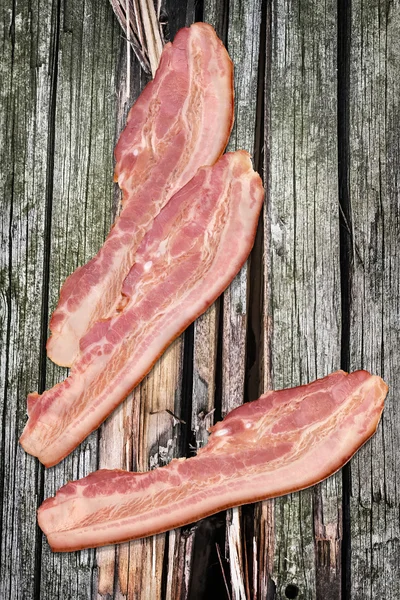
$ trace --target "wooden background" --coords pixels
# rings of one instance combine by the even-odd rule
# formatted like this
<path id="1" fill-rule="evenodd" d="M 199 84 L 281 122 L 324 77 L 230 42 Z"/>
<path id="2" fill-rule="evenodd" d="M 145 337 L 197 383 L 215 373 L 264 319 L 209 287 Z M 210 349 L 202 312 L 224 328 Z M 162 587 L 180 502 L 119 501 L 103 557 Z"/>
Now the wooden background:
<path id="1" fill-rule="evenodd" d="M 266 184 L 266 204 L 251 259 L 221 299 L 174 343 L 133 395 L 63 463 L 47 471 L 17 443 L 26 420 L 26 396 L 29 391 L 46 389 L 66 375 L 45 358 L 47 323 L 65 276 L 97 252 L 111 224 L 119 199 L 113 176 L 113 149 L 129 108 L 147 80 L 133 55 L 129 100 L 126 88 L 126 44 L 107 0 L 2 0 L 0 7 L 0 151 L 1 221 L 0 362 L 2 387 L 0 473 L 1 512 L 0 599 L 203 599 L 398 599 L 400 595 L 399 440 L 400 340 L 400 210 L 399 199 L 400 151 L 400 0 L 245 0 L 165 1 L 162 12 L 170 39 L 184 25 L 201 19 L 213 23 L 234 61 L 236 76 L 236 122 L 229 147 L 249 149 Z M 190 455 L 207 440 L 207 427 L 234 407 L 266 390 L 305 383 L 340 367 L 351 370 L 364 367 L 385 378 L 391 389 L 378 433 L 341 472 L 316 487 L 269 502 L 222 513 L 186 528 L 129 544 L 68 554 L 52 554 L 36 525 L 35 508 L 67 480 L 82 477 L 99 467 L 145 469 L 166 463 L 174 456 Z M 187 423 L 175 424 L 165 409 L 170 409 Z"/>

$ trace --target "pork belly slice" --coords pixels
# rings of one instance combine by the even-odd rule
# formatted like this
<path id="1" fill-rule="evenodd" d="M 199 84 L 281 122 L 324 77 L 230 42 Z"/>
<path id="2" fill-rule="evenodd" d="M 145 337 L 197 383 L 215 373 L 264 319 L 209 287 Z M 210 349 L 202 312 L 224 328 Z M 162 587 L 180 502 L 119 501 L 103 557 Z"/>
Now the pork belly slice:
<path id="1" fill-rule="evenodd" d="M 360 447 L 376 430 L 388 388 L 382 379 L 360 370 L 349 375 L 339 371 L 305 386 L 267 393 L 257 400 L 233 410 L 223 421 L 214 426 L 208 443 L 194 458 L 173 460 L 169 465 L 144 473 L 133 473 L 120 470 L 101 470 L 61 488 L 54 498 L 47 499 L 38 510 L 39 523 L 53 551 L 69 551 L 105 545 L 151 535 L 192 522 L 226 508 L 282 495 L 310 486 L 326 478 L 343 466 Z"/>
<path id="2" fill-rule="evenodd" d="M 264 193 L 260 177 L 253 169 L 249 155 L 243 151 L 225 154 L 214 166 L 201 168 L 193 179 L 177 193 L 155 219 L 153 227 L 146 235 L 136 256 L 136 261 L 124 283 L 124 300 L 121 312 L 113 318 L 96 323 L 81 341 L 80 354 L 67 379 L 41 395 L 31 394 L 28 398 L 28 421 L 20 440 L 23 448 L 47 466 L 54 465 L 67 455 L 93 430 L 100 424 L 141 380 L 166 348 L 194 319 L 208 308 L 230 283 L 248 257 L 253 244 Z"/>
<path id="3" fill-rule="evenodd" d="M 201 166 L 214 164 L 226 147 L 233 123 L 233 72 L 231 60 L 211 25 L 197 23 L 178 32 L 173 43 L 165 46 L 155 78 L 147 86 L 129 113 L 127 126 L 121 135 L 115 150 L 116 161 L 115 178 L 123 192 L 123 208 L 103 246 L 95 257 L 68 277 L 61 289 L 60 300 L 50 322 L 51 335 L 47 344 L 47 355 L 58 365 L 71 366 L 79 352 L 79 342 L 94 322 L 113 315 L 120 298 L 122 284 L 134 261 L 135 253 L 146 232 L 151 228 L 154 218 L 175 193 L 189 181 Z"/>

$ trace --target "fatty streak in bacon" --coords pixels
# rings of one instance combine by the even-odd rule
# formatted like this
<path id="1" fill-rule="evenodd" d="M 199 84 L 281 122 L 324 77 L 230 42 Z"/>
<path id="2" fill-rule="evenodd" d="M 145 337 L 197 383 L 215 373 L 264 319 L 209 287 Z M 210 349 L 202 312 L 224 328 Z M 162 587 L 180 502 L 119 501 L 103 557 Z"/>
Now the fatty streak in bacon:
<path id="1" fill-rule="evenodd" d="M 202 167 L 193 179 L 173 197 L 156 218 L 153 226 L 144 239 L 136 257 L 136 262 L 123 285 L 126 305 L 120 314 L 111 319 L 97 322 L 81 341 L 81 353 L 68 378 L 40 396 L 32 393 L 28 398 L 28 421 L 20 441 L 25 450 L 36 457 L 47 466 L 54 465 L 72 451 L 92 430 L 96 428 L 143 378 L 163 351 L 196 317 L 207 309 L 230 283 L 248 257 L 253 243 L 264 194 L 260 177 L 253 170 L 250 158 L 246 152 L 240 151 L 224 155 L 213 167 Z"/>
<path id="2" fill-rule="evenodd" d="M 157 533 L 192 522 L 226 508 L 293 492 L 319 482 L 339 469 L 375 431 L 382 411 L 387 388 L 383 380 L 362 370 L 349 374 L 339 371 L 305 386 L 267 393 L 258 400 L 237 408 L 213 428 L 208 444 L 194 458 L 173 460 L 168 466 L 145 473 L 132 473 L 116 470 L 100 470 L 78 481 L 67 483 L 56 495 L 43 503 L 38 512 L 39 524 L 54 551 L 68 551 L 120 542 Z"/>
<path id="3" fill-rule="evenodd" d="M 62 288 L 59 302 L 50 322 L 51 335 L 47 344 L 48 356 L 57 364 L 71 366 L 79 351 L 79 341 L 94 322 L 112 315 L 120 299 L 121 286 L 134 261 L 135 252 L 144 236 L 151 226 L 155 217 L 172 196 L 192 178 L 200 166 L 213 164 L 223 152 L 229 138 L 233 120 L 233 85 L 232 64 L 224 47 L 211 26 L 200 23 L 179 31 L 173 43 L 165 46 L 155 78 L 145 89 L 129 113 L 127 125 L 115 149 L 116 161 L 115 177 L 123 192 L 123 209 L 99 253 L 90 261 L 67 278 Z"/>

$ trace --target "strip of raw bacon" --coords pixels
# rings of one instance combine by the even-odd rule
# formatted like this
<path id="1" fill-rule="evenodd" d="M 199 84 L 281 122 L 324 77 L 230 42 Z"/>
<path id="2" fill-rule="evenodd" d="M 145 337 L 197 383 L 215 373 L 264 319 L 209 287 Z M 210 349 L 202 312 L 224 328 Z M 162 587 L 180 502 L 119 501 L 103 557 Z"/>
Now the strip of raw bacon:
<path id="1" fill-rule="evenodd" d="M 156 218 L 152 229 L 147 233 L 137 253 L 136 260 L 124 284 L 125 306 L 121 313 L 111 319 L 97 322 L 81 341 L 81 353 L 66 380 L 41 395 L 31 394 L 28 398 L 28 421 L 20 441 L 25 450 L 37 457 L 47 466 L 54 465 L 72 451 L 92 430 L 96 428 L 143 378 L 166 347 L 200 314 L 206 310 L 230 283 L 247 258 L 252 247 L 264 194 L 260 177 L 253 170 L 250 158 L 245 151 L 225 154 L 213 167 L 202 167 L 193 179 L 173 197 Z"/>
<path id="2" fill-rule="evenodd" d="M 221 422 L 214 426 L 208 443 L 194 458 L 173 460 L 168 466 L 144 473 L 132 473 L 119 470 L 100 470 L 80 480 L 69 483 L 59 490 L 55 497 L 46 500 L 38 510 L 39 524 L 54 551 L 68 551 L 120 542 L 157 533 L 192 522 L 226 508 L 290 493 L 317 483 L 337 471 L 375 431 L 382 411 L 387 388 L 383 380 L 364 371 L 349 374 L 339 371 L 305 386 L 267 393 L 258 400 L 235 409 Z"/>
<path id="3" fill-rule="evenodd" d="M 59 365 L 71 366 L 79 351 L 79 341 L 94 322 L 112 315 L 119 300 L 122 284 L 134 261 L 135 252 L 155 217 L 172 196 L 192 178 L 202 165 L 213 165 L 226 147 L 233 121 L 233 77 L 232 64 L 224 47 L 211 26 L 200 22 L 178 32 L 173 43 L 165 46 L 155 78 L 145 89 L 129 113 L 127 125 L 115 149 L 116 161 L 115 177 L 123 191 L 123 209 L 99 253 L 90 261 L 68 277 L 62 288 L 58 305 L 50 321 L 51 336 L 47 344 L 47 355 Z"/>

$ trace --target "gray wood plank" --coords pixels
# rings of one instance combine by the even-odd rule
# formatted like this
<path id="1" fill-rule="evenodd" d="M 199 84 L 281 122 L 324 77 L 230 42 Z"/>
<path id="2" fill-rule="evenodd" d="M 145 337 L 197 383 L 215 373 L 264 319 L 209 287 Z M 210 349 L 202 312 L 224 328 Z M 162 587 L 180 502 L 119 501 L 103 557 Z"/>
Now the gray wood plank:
<path id="1" fill-rule="evenodd" d="M 261 10 L 261 2 L 257 0 L 245 2 L 229 2 L 227 48 L 235 67 L 235 123 L 227 150 L 232 151 L 240 149 L 247 150 L 253 157 L 255 148 L 256 111 Z M 248 265 L 246 264 L 224 294 L 223 301 L 223 342 L 222 359 L 223 363 L 222 398 L 222 416 L 243 402 L 246 358 L 246 341 L 249 285 L 248 278 Z"/>
<path id="2" fill-rule="evenodd" d="M 339 210 L 337 197 L 336 86 L 336 2 L 285 2 L 278 0 L 273 5 L 271 14 L 270 71 L 270 91 L 267 95 L 266 127 L 267 209 L 265 228 L 266 279 L 265 284 L 265 388 L 269 385 L 276 389 L 302 384 L 340 368 L 340 325 Z M 337 475 L 311 490 L 289 495 L 275 501 L 274 514 L 274 554 L 272 576 L 276 586 L 276 598 L 285 598 L 297 593 L 299 598 L 340 598 L 341 476 Z"/>
<path id="3" fill-rule="evenodd" d="M 143 471 L 167 464 L 172 458 L 181 455 L 182 424 L 175 422 L 167 410 L 179 416 L 182 412 L 182 380 L 184 336 L 180 336 L 164 354 L 134 393 L 109 418 L 101 429 L 99 463 L 100 468 L 120 468 Z M 187 551 L 181 539 L 181 534 L 178 530 L 171 534 L 164 534 L 118 546 L 97 550 L 99 573 L 97 594 L 100 598 L 110 593 L 116 599 L 140 597 L 144 589 L 151 599 L 162 598 L 165 567 L 166 591 L 167 597 L 175 598 L 184 585 L 183 576 L 184 559 Z M 118 126 L 116 140 L 125 124 L 127 110 L 138 96 L 147 80 L 141 72 L 138 62 L 132 58 L 131 87 L 129 98 L 123 92 L 118 99 Z M 179 18 L 183 27 L 194 21 L 194 9 L 190 2 L 180 4 Z M 118 85 L 118 89 L 126 91 L 126 56 L 123 50 Z M 178 27 L 174 19 L 169 26 L 169 32 L 173 35 Z M 183 567 L 176 570 L 176 562 L 170 558 L 175 557 Z"/>
<path id="4" fill-rule="evenodd" d="M 50 166 L 48 161 L 49 133 L 51 126 L 51 98 L 53 82 L 52 67 L 54 52 L 52 41 L 56 31 L 56 22 L 52 4 L 39 1 L 30 2 L 17 0 L 2 2 L 0 9 L 0 41 L 2 52 L 0 63 L 0 192 L 1 200 L 0 305 L 1 441 L 0 464 L 0 496 L 2 503 L 0 518 L 1 551 L 0 556 L 0 597 L 4 599 L 33 598 L 37 583 L 35 572 L 38 538 L 36 511 L 39 501 L 40 480 L 36 461 L 25 453 L 17 442 L 26 420 L 26 396 L 28 391 L 39 387 L 42 375 L 40 366 L 41 340 L 42 286 L 44 268 L 46 209 Z"/>
<path id="5" fill-rule="evenodd" d="M 235 67 L 235 122 L 230 141 L 228 145 L 228 151 L 243 149 L 254 155 L 255 145 L 256 109 L 261 11 L 261 2 L 253 1 L 247 3 L 233 2 L 229 4 L 227 42 L 227 48 Z M 222 345 L 222 372 L 221 413 L 222 417 L 241 404 L 245 398 L 245 391 L 247 331 L 249 308 L 248 303 L 250 286 L 248 261 L 224 294 L 222 301 L 223 320 Z M 243 528 L 241 507 L 227 511 L 227 525 L 225 551 L 225 557 L 228 562 L 230 575 L 233 600 L 244 600 L 249 592 L 249 572 L 246 565 L 243 550 L 245 543 L 245 532 Z"/>
<path id="6" fill-rule="evenodd" d="M 211 1 L 205 3 L 205 20 L 212 19 L 225 37 L 224 41 L 234 65 L 235 87 L 235 122 L 227 151 L 244 149 L 254 156 L 257 100 L 259 47 L 261 15 L 261 2 L 257 0 L 242 2 L 231 0 L 229 5 Z M 222 301 L 222 364 L 218 366 L 222 371 L 221 405 L 220 409 L 222 417 L 236 407 L 243 403 L 246 366 L 246 343 L 248 312 L 249 282 L 249 269 L 247 263 L 224 294 Z M 232 589 L 232 599 L 246 598 L 246 570 L 242 548 L 243 534 L 240 508 L 227 512 L 227 528 L 225 550 L 225 557 L 229 566 Z M 211 360 L 215 363 L 216 354 L 215 331 L 206 323 L 206 338 L 202 337 L 201 329 L 197 330 L 196 346 L 198 355 L 202 346 L 212 348 Z M 203 318 L 218 326 L 216 308 Z M 205 391 L 208 395 L 212 385 L 208 381 Z M 203 412 L 200 404 L 197 413 Z M 207 402 L 207 409 L 211 410 L 211 405 Z"/>
<path id="7" fill-rule="evenodd" d="M 164 410 L 183 411 L 182 387 L 183 343 L 178 340 L 132 397 L 94 434 L 61 465 L 45 472 L 16 443 L 25 421 L 26 393 L 64 378 L 65 371 L 43 361 L 43 317 L 54 307 L 63 278 L 97 251 L 107 233 L 118 205 L 119 194 L 112 182 L 112 150 L 130 104 L 145 82 L 134 59 L 131 100 L 126 100 L 125 44 L 108 4 L 91 1 L 46 4 L 19 0 L 3 7 L 0 28 L 2 43 L 0 110 L 1 158 L 0 186 L 5 202 L 1 212 L 0 319 L 0 372 L 3 388 L 0 473 L 3 489 L 0 597 L 82 598 L 194 597 L 201 592 L 199 563 L 204 559 L 204 577 L 208 563 L 199 550 L 206 528 L 215 542 L 216 521 L 130 544 L 67 555 L 52 555 L 36 529 L 36 505 L 64 483 L 102 466 L 145 469 L 159 465 L 181 452 L 187 435 Z M 267 2 L 266 37 L 271 50 L 266 92 L 266 167 L 269 203 L 264 225 L 265 243 L 264 350 L 265 368 L 262 388 L 296 385 L 340 367 L 340 334 L 339 213 L 337 201 L 336 84 L 336 3 Z M 398 168 L 398 2 L 354 1 L 351 84 L 350 175 L 354 246 L 350 342 L 351 368 L 365 367 L 385 376 L 391 388 L 380 431 L 352 463 L 351 533 L 352 537 L 352 597 L 357 598 L 398 598 L 399 592 L 397 458 L 399 444 L 397 398 L 400 290 L 397 246 L 399 237 Z M 311 490 L 228 515 L 226 554 L 221 546 L 223 566 L 231 572 L 233 598 L 286 598 L 290 584 L 301 598 L 338 598 L 340 594 L 341 510 L 341 475 Z M 195 324 L 191 422 L 196 446 L 204 444 L 214 414 L 204 417 L 215 405 L 217 344 L 222 343 L 222 415 L 243 401 L 247 371 L 249 271 L 247 266 L 225 295 L 222 304 L 223 338 L 218 341 L 219 303 Z M 220 29 L 236 66 L 237 122 L 229 149 L 243 147 L 253 152 L 261 1 L 205 2 L 205 18 Z M 195 3 L 190 1 L 177 12 L 171 8 L 170 32 L 194 19 Z M 46 203 L 51 210 L 51 229 L 46 221 Z M 49 307 L 41 305 L 46 300 L 49 275 Z"/>
<path id="8" fill-rule="evenodd" d="M 52 199 L 51 229 L 46 234 L 50 236 L 49 299 L 49 315 L 56 305 L 60 287 L 67 276 L 79 265 L 84 263 L 95 254 L 102 244 L 111 224 L 114 199 L 113 168 L 113 152 L 116 115 L 116 75 L 120 43 L 120 33 L 109 4 L 89 0 L 84 3 L 68 1 L 60 4 L 57 71 L 54 136 L 54 175 Z M 40 598 L 90 598 L 97 569 L 94 550 L 63 554 L 53 554 L 44 540 L 42 550 Z M 84 476 L 96 469 L 98 464 L 98 433 L 94 432 L 68 457 L 58 465 L 44 471 L 44 497 L 50 497 L 69 480 Z M 47 360 L 46 387 L 50 387 L 65 377 L 67 371 L 57 367 Z"/>
<path id="9" fill-rule="evenodd" d="M 219 298 L 208 310 L 195 321 L 193 328 L 193 373 L 190 423 L 192 455 L 200 448 L 206 444 L 209 435 L 208 430 L 214 423 L 216 385 L 217 353 L 218 336 L 221 300 Z M 186 568 L 185 577 L 187 584 L 183 587 L 181 599 L 200 597 L 204 597 L 207 587 L 207 579 L 210 573 L 210 558 L 215 551 L 216 537 L 212 519 L 207 519 L 201 525 L 199 530 L 197 526 L 185 529 L 185 543 L 181 546 L 180 563 L 185 552 L 189 557 L 189 563 Z M 211 1 L 204 4 L 202 17 L 204 21 L 210 23 L 215 29 L 218 36 L 225 42 L 226 38 L 226 29 L 221 21 L 218 10 L 223 11 L 228 8 L 224 2 L 216 3 Z"/>
<path id="10" fill-rule="evenodd" d="M 399 354 L 400 342 L 400 283 L 399 250 L 400 226 L 399 181 L 400 163 L 399 140 L 400 104 L 399 40 L 400 32 L 400 2 L 380 2 L 372 0 L 368 2 L 354 1 L 352 9 L 352 34 L 350 84 L 350 196 L 353 221 L 352 232 L 354 253 L 351 267 L 350 358 L 352 369 L 363 367 L 383 377 L 389 386 L 389 393 L 380 426 L 376 435 L 358 454 L 351 464 L 351 491 L 350 506 L 351 528 L 351 596 L 354 600 L 382 598 L 393 600 L 400 596 L 399 509 L 398 468 L 400 457 L 400 413 L 398 400 L 400 380 Z"/>
<path id="11" fill-rule="evenodd" d="M 138 449 L 136 441 L 139 436 L 140 400 L 140 394 L 135 390 L 117 410 L 113 412 L 99 430 L 99 445 L 98 468 L 120 468 L 130 470 L 137 470 L 137 459 Z M 117 598 L 124 598 L 127 594 L 130 569 L 130 549 L 129 544 L 123 544 L 119 546 L 112 546 L 96 549 L 96 561 L 98 569 L 97 579 L 93 593 L 101 598 L 108 595 Z M 118 62 L 118 68 L 116 74 L 116 94 L 114 98 L 116 117 L 115 136 L 111 143 L 108 151 L 112 157 L 115 144 L 126 123 L 127 115 L 131 106 L 149 79 L 142 71 L 138 62 L 132 53 L 131 58 L 130 91 L 127 90 L 127 63 L 126 46 L 122 44 Z M 112 219 L 114 219 L 121 201 L 121 192 L 116 184 L 114 190 L 114 203 Z M 118 29 L 118 33 L 122 38 L 123 32 Z"/>

